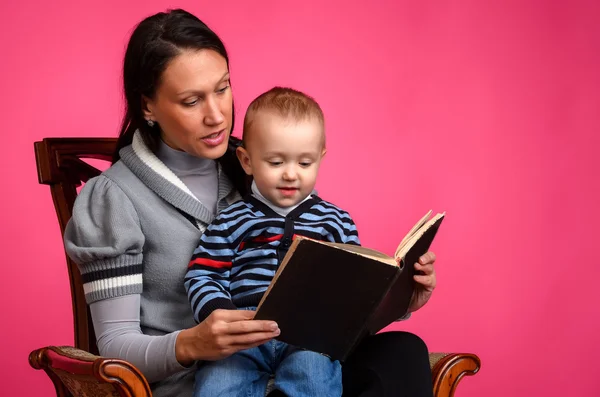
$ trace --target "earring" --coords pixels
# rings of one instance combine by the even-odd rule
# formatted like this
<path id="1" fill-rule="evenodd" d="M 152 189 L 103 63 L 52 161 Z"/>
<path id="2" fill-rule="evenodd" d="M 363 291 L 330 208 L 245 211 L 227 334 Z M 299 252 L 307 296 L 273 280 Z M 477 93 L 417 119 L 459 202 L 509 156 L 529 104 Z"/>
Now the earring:
<path id="1" fill-rule="evenodd" d="M 153 120 L 149 119 L 148 118 L 147 123 L 149 127 L 153 127 L 155 123 Z"/>

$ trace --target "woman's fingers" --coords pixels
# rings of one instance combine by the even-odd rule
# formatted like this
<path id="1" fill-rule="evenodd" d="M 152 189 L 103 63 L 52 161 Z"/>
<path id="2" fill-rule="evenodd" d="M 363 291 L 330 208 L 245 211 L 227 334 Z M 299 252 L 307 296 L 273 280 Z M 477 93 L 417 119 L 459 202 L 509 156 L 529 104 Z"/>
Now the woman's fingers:
<path id="1" fill-rule="evenodd" d="M 427 275 L 415 275 L 414 278 L 415 281 L 420 284 L 428 290 L 432 290 L 434 289 L 436 285 L 436 281 L 435 276 Z"/>
<path id="2" fill-rule="evenodd" d="M 420 284 L 428 290 L 433 290 L 436 285 L 436 277 L 433 265 L 426 265 L 424 266 L 417 263 L 415 267 L 418 273 L 414 275 L 414 280 Z"/>
<path id="3" fill-rule="evenodd" d="M 417 270 L 418 274 L 430 275 L 434 273 L 434 268 L 433 264 L 428 264 L 424 265 L 417 263 L 415 263 L 415 270 Z"/>
<path id="4" fill-rule="evenodd" d="M 434 263 L 436 258 L 434 252 L 429 252 L 424 254 L 414 266 L 417 273 L 414 277 L 415 281 L 420 284 L 428 290 L 433 290 L 436 285 L 436 278 L 435 274 Z"/>
<path id="5" fill-rule="evenodd" d="M 279 330 L 277 323 L 272 321 L 260 320 L 249 320 L 247 321 L 240 321 L 228 323 L 225 324 L 226 329 L 224 329 L 224 333 L 229 335 L 234 334 L 241 334 L 264 333 L 271 333 L 275 332 Z"/>
<path id="6" fill-rule="evenodd" d="M 253 320 L 256 311 L 238 310 L 215 310 L 210 316 L 211 330 L 216 335 L 232 335 L 260 333 L 267 333 L 272 334 L 278 331 L 278 326 L 276 322 L 267 320 Z"/>
<path id="7" fill-rule="evenodd" d="M 279 330 L 272 332 L 260 332 L 248 334 L 240 334 L 230 335 L 222 339 L 227 346 L 235 348 L 237 350 L 250 348 L 247 346 L 256 345 L 260 345 L 276 337 L 280 334 Z"/>
<path id="8" fill-rule="evenodd" d="M 423 265 L 429 264 L 433 264 L 434 263 L 436 259 L 436 255 L 432 252 L 430 251 L 426 253 L 419 258 L 419 263 Z"/>
<path id="9" fill-rule="evenodd" d="M 255 311 L 245 310 L 233 310 L 217 309 L 211 313 L 210 317 L 217 321 L 231 322 L 238 321 L 249 320 L 253 319 L 256 313 Z"/>

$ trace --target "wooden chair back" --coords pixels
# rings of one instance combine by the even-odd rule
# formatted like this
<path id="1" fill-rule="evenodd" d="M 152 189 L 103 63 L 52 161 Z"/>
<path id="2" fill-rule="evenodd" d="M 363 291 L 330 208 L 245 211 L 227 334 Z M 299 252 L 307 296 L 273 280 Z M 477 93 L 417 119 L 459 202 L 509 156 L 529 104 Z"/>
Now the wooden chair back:
<path id="1" fill-rule="evenodd" d="M 90 179 L 100 174 L 100 170 L 87 163 L 83 159 L 93 159 L 111 161 L 116 144 L 116 138 L 47 138 L 34 143 L 39 183 L 49 185 L 60 227 L 61 236 L 64 236 L 65 228 L 71 216 L 74 203 L 77 196 L 77 188 Z M 98 354 L 95 336 L 88 306 L 86 303 L 81 276 L 77 266 L 70 258 L 66 256 L 71 291 L 75 340 L 75 347 L 94 354 Z"/>

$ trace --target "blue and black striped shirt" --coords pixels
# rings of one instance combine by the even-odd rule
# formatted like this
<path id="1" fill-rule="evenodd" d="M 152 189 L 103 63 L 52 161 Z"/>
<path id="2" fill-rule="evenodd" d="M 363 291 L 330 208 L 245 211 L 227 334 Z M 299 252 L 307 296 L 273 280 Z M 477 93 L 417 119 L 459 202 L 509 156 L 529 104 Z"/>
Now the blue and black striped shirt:
<path id="1" fill-rule="evenodd" d="M 360 245 L 356 227 L 349 214 L 333 204 L 314 196 L 305 201 L 285 217 L 278 214 L 254 197 L 250 196 L 224 209 L 208 227 L 202 236 L 199 245 L 194 252 L 185 279 L 185 286 L 194 314 L 195 320 L 201 322 L 215 309 L 232 309 L 257 306 L 268 287 L 289 247 L 295 235 L 299 235 L 323 241 L 353 244 Z"/>

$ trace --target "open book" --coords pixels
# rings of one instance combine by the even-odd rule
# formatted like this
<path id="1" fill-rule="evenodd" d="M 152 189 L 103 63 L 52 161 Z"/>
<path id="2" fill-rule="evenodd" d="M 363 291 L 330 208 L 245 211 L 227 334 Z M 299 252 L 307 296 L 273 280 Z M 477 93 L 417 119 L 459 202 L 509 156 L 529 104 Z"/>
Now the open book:
<path id="1" fill-rule="evenodd" d="M 344 360 L 364 336 L 376 333 L 386 326 L 407 314 L 415 283 L 413 277 L 415 273 L 414 265 L 423 254 L 427 252 L 446 213 L 434 215 L 429 211 L 410 231 L 402 240 L 393 257 L 372 249 L 354 245 L 323 242 L 299 236 L 294 240 L 269 287 L 258 306 L 255 319 L 275 320 L 282 332 L 277 339 L 292 345 L 325 354 L 334 359 Z"/>

